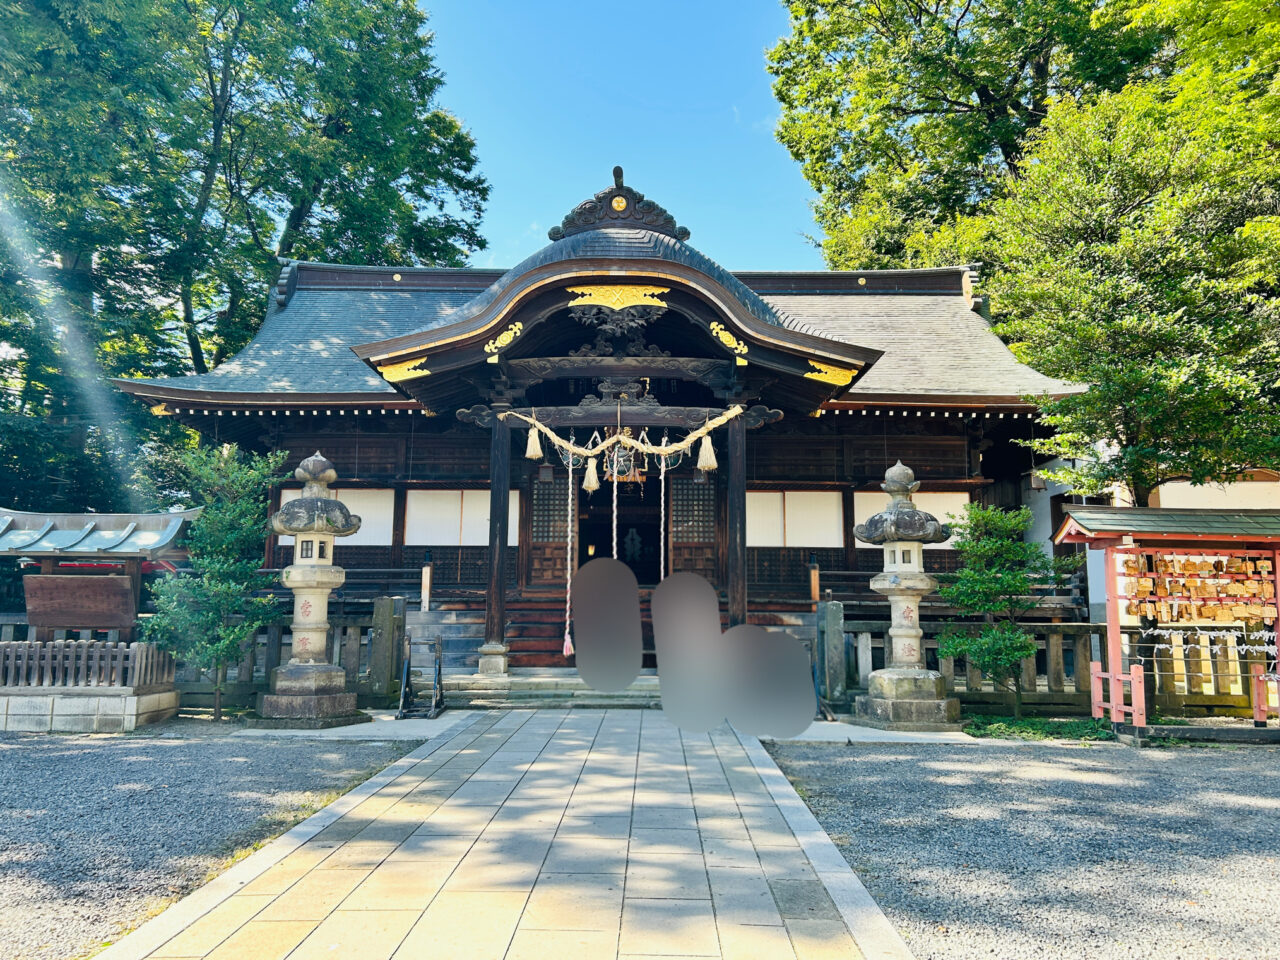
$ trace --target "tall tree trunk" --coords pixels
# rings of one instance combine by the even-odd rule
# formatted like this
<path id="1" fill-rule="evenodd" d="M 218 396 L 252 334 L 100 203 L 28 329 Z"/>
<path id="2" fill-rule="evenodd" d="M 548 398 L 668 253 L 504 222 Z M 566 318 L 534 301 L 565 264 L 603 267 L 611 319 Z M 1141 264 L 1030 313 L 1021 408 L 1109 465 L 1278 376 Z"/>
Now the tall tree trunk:
<path id="1" fill-rule="evenodd" d="M 208 367 L 206 363 L 202 346 L 200 342 L 198 328 L 194 313 L 190 278 L 184 277 L 181 282 L 181 298 L 184 332 L 190 355 L 194 372 L 198 374 L 208 373 Z"/>
<path id="2" fill-rule="evenodd" d="M 1150 498 L 1155 489 L 1155 486 L 1136 481 L 1131 481 L 1128 486 L 1133 501 L 1133 505 L 1137 507 L 1148 507 L 1150 504 Z"/>
<path id="3" fill-rule="evenodd" d="M 93 266 L 94 252 L 92 248 L 68 247 L 60 250 L 59 255 L 61 266 L 61 283 L 64 302 L 77 313 L 77 319 L 87 320 L 94 316 L 93 297 Z"/>

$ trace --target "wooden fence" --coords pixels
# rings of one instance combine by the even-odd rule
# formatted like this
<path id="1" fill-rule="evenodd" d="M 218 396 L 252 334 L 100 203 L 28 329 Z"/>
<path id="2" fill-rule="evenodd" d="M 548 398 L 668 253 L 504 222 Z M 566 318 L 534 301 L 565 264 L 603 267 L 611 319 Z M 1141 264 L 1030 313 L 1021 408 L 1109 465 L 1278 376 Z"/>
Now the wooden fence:
<path id="1" fill-rule="evenodd" d="M 328 616 L 330 631 L 328 644 L 330 662 L 343 667 L 347 675 L 347 690 L 357 692 L 360 707 L 394 706 L 399 694 L 399 680 L 405 642 L 405 597 L 379 597 L 368 612 Z M 291 635 L 289 621 L 284 619 L 265 626 L 244 648 L 238 662 L 223 667 L 223 703 L 250 707 L 255 703 L 257 694 L 268 689 L 272 670 L 291 657 Z M 215 685 L 212 678 L 194 666 L 180 665 L 177 684 L 186 706 L 208 706 L 212 704 Z"/>
<path id="2" fill-rule="evenodd" d="M 1044 623 L 1027 625 L 1035 634 L 1038 654 L 1023 661 L 1021 680 L 1024 710 L 1029 713 L 1077 714 L 1086 716 L 1090 711 L 1090 665 L 1095 644 L 1105 635 L 1105 624 L 1085 623 Z M 835 705 L 848 706 L 857 689 L 865 687 L 868 674 L 885 666 L 888 621 L 845 619 L 844 604 L 836 600 L 818 603 L 817 651 L 820 689 L 825 700 Z M 1011 696 L 970 664 L 938 656 L 938 637 L 952 626 L 946 622 L 921 622 L 927 665 L 943 674 L 948 691 L 957 696 L 970 713 L 1004 714 L 1010 710 Z"/>
<path id="3" fill-rule="evenodd" d="M 116 687 L 145 688 L 169 685 L 174 682 L 175 666 L 172 656 L 148 643 L 135 643 L 87 641 L 58 641 L 42 643 L 21 641 L 0 643 L 0 687 Z"/>
<path id="4" fill-rule="evenodd" d="M 34 641 L 36 637 L 36 628 L 29 626 L 24 615 L 0 614 L 0 643 L 29 640 Z M 116 629 L 108 630 L 78 629 L 56 629 L 51 632 L 53 641 L 65 641 L 76 640 L 84 642 L 97 641 L 120 642 L 122 631 Z"/>

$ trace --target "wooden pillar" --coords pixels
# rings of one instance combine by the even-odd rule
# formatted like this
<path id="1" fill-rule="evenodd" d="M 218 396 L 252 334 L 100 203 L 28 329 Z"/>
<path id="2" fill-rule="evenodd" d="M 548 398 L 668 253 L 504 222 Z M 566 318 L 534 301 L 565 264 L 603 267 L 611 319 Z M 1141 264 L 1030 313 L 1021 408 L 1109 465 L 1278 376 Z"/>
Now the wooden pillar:
<path id="1" fill-rule="evenodd" d="M 746 550 L 745 536 L 746 514 L 746 488 L 745 421 L 741 415 L 731 420 L 728 425 L 728 462 L 726 522 L 727 534 L 728 621 L 730 627 L 747 622 Z"/>
<path id="2" fill-rule="evenodd" d="M 1117 559 L 1118 555 L 1114 546 L 1107 546 L 1104 551 L 1105 561 L 1106 607 L 1107 623 L 1107 670 L 1110 676 L 1108 693 L 1112 709 L 1109 719 L 1114 723 L 1123 722 L 1123 716 L 1116 708 L 1124 704 L 1123 685 L 1120 679 L 1123 671 L 1123 655 L 1118 592 Z"/>
<path id="3" fill-rule="evenodd" d="M 1091 635 L 1087 633 L 1076 633 L 1074 641 L 1074 684 L 1076 692 L 1089 693 L 1091 688 L 1090 667 L 1092 660 L 1092 642 Z"/>
<path id="4" fill-rule="evenodd" d="M 508 409 L 507 405 L 494 403 L 493 408 L 495 414 L 491 427 L 490 471 L 489 564 L 489 579 L 486 612 L 485 642 L 489 645 L 504 645 L 505 633 L 505 555 L 507 547 L 511 464 L 511 440 L 509 422 L 495 415 Z"/>
<path id="5" fill-rule="evenodd" d="M 397 484 L 393 492 L 393 507 L 392 538 L 390 556 L 390 566 L 397 569 L 404 568 L 404 549 L 407 497 L 407 490 L 403 484 Z"/>

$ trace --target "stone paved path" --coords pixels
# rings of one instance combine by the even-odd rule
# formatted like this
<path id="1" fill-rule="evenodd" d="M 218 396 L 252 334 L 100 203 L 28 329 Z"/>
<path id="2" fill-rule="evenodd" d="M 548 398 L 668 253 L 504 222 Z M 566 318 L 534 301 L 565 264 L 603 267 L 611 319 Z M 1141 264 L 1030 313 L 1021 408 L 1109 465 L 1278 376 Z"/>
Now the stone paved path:
<path id="1" fill-rule="evenodd" d="M 375 791 L 201 916 L 194 909 L 166 942 L 158 941 L 164 915 L 104 956 L 230 960 L 426 960 L 633 960 L 680 957 L 856 960 L 864 955 L 738 737 L 727 728 L 704 735 L 683 734 L 656 711 L 542 711 L 483 713 Z"/>

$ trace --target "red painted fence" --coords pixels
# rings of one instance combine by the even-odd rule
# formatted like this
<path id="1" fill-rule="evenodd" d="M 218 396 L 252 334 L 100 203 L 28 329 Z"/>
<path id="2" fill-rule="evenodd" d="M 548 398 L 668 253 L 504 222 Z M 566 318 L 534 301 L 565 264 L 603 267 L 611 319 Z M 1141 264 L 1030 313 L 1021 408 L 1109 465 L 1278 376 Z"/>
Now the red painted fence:
<path id="1" fill-rule="evenodd" d="M 1100 662 L 1094 660 L 1090 665 L 1092 714 L 1096 718 L 1103 718 L 1109 710 L 1111 723 L 1122 723 L 1127 716 L 1131 724 L 1138 727 L 1147 726 L 1144 671 L 1141 664 L 1132 664 L 1128 674 L 1104 672 Z M 1125 702 L 1125 684 L 1129 685 L 1129 703 Z"/>

